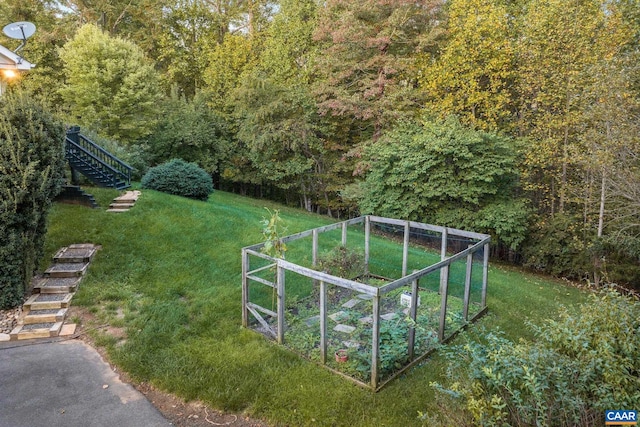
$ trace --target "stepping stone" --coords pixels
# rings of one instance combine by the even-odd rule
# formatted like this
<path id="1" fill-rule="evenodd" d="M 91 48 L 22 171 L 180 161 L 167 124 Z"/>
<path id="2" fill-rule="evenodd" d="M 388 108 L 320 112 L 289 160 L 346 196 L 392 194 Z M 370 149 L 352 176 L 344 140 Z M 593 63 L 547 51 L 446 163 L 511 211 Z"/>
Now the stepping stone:
<path id="1" fill-rule="evenodd" d="M 86 263 L 58 263 L 53 265 L 47 269 L 44 273 L 44 277 L 54 277 L 58 278 L 82 276 L 85 272 L 89 264 L 88 262 Z"/>
<path id="2" fill-rule="evenodd" d="M 352 326 L 343 324 L 338 324 L 332 329 L 337 332 L 341 332 L 350 334 L 356 330 L 356 328 Z"/>
<path id="3" fill-rule="evenodd" d="M 107 209 L 107 212 L 114 212 L 116 213 L 127 212 L 130 210 L 128 209 Z"/>
<path id="4" fill-rule="evenodd" d="M 309 327 L 313 326 L 318 323 L 320 322 L 320 315 L 316 315 L 308 318 L 305 320 L 305 324 Z"/>
<path id="5" fill-rule="evenodd" d="M 348 308 L 352 308 L 363 300 L 360 299 L 352 299 L 346 302 L 347 303 L 342 304 L 342 307 Z"/>
<path id="6" fill-rule="evenodd" d="M 362 300 L 372 300 L 373 298 L 373 296 L 368 294 L 359 294 L 358 293 L 357 298 L 360 298 Z"/>
<path id="7" fill-rule="evenodd" d="M 342 341 L 342 344 L 345 346 L 343 347 L 352 348 L 358 348 L 360 347 L 360 343 L 353 341 L 350 340 L 346 341 Z"/>
<path id="8" fill-rule="evenodd" d="M 367 316 L 359 319 L 359 322 L 363 324 L 371 324 L 373 323 L 373 319 L 372 316 Z"/>
<path id="9" fill-rule="evenodd" d="M 339 311 L 329 316 L 328 317 L 332 320 L 337 323 L 342 319 L 346 318 L 347 317 L 347 313 L 343 311 Z"/>
<path id="10" fill-rule="evenodd" d="M 386 313 L 388 314 L 381 315 L 380 318 L 384 320 L 391 320 L 397 317 L 398 316 L 397 313 Z"/>

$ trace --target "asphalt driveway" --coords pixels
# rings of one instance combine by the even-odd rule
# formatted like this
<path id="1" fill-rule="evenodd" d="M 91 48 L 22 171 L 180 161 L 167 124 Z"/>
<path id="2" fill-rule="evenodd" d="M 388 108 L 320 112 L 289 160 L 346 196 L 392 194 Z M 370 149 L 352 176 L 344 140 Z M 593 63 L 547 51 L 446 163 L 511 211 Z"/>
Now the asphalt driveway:
<path id="1" fill-rule="evenodd" d="M 0 427 L 101 427 L 106 426 L 129 427 L 157 427 L 172 426 L 145 397 L 131 386 L 122 382 L 118 376 L 102 358 L 96 350 L 79 340 L 64 340 L 53 342 L 0 342 Z"/>

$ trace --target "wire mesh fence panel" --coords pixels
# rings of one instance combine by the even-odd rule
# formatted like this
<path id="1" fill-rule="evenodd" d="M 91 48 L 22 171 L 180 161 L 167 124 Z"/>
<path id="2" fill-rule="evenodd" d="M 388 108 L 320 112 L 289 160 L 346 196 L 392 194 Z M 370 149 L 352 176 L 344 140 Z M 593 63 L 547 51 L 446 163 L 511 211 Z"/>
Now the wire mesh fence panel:
<path id="1" fill-rule="evenodd" d="M 440 341 L 456 332 L 483 309 L 488 257 L 484 256 L 490 236 L 422 224 L 377 217 L 366 217 L 322 227 L 286 237 L 287 249 L 284 259 L 266 259 L 259 252 L 260 245 L 245 248 L 243 262 L 243 323 L 272 338 L 305 357 L 349 376 L 361 384 L 377 389 L 434 349 Z"/>

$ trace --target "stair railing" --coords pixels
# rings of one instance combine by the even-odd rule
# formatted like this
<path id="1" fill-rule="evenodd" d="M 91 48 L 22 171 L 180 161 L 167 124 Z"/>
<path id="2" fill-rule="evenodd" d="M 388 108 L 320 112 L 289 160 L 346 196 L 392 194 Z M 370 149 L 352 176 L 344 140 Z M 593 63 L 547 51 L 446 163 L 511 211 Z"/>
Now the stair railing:
<path id="1" fill-rule="evenodd" d="M 68 157 L 73 157 L 74 159 L 81 160 L 89 164 L 95 169 L 100 169 L 104 174 L 105 168 L 112 177 L 112 185 L 115 188 L 119 180 L 124 181 L 130 187 L 133 167 L 122 161 L 80 133 L 80 128 L 76 126 L 71 128 L 67 131 L 66 144 L 66 152 Z"/>

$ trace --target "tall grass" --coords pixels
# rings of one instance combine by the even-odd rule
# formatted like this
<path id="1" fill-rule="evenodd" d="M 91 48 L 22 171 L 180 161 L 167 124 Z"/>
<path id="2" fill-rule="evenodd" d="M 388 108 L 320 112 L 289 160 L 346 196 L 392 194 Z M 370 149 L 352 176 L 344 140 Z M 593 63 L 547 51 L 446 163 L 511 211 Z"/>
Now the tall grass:
<path id="1" fill-rule="evenodd" d="M 433 395 L 429 382 L 442 379 L 443 362 L 437 355 L 376 394 L 360 388 L 272 343 L 256 333 L 241 328 L 241 247 L 262 241 L 260 220 L 268 214 L 263 207 L 278 208 L 292 233 L 330 223 L 329 219 L 297 210 L 222 192 L 215 192 L 206 203 L 150 191 L 144 191 L 136 206 L 128 212 L 119 214 L 77 206 L 56 204 L 51 214 L 45 249 L 50 255 L 65 244 L 87 242 L 102 245 L 72 304 L 86 306 L 108 321 L 115 305 L 123 312 L 128 336 L 125 343 L 106 342 L 112 360 L 138 380 L 146 381 L 188 399 L 200 399 L 220 409 L 239 411 L 262 418 L 275 425 L 362 426 L 401 426 L 420 425 L 416 411 L 429 410 Z M 525 319 L 536 321 L 555 316 L 558 304 L 573 305 L 586 299 L 581 292 L 556 281 L 524 274 L 513 269 L 491 266 L 488 303 L 490 314 L 481 321 L 489 328 L 501 327 L 512 339 L 526 334 Z M 103 207 L 118 193 L 110 190 L 91 189 Z"/>

